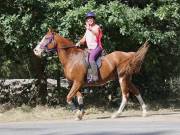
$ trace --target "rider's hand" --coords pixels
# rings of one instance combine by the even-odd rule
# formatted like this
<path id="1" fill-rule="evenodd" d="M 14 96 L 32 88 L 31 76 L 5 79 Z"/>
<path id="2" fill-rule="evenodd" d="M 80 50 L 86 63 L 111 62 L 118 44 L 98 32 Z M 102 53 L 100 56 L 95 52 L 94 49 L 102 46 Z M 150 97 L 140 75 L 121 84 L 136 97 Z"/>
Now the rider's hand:
<path id="1" fill-rule="evenodd" d="M 80 47 L 81 43 L 80 45 L 80 41 L 76 43 L 75 46 Z"/>
<path id="2" fill-rule="evenodd" d="M 90 31 L 92 30 L 92 26 L 88 24 L 86 24 L 85 27 L 87 29 Z"/>

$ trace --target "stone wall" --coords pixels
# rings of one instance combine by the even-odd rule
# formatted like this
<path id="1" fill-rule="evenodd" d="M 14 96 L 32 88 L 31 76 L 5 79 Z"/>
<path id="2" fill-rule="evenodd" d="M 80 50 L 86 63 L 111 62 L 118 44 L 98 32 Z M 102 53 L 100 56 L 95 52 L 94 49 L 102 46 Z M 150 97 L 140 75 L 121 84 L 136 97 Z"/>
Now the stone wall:
<path id="1" fill-rule="evenodd" d="M 23 104 L 32 105 L 36 105 L 37 103 L 38 98 L 37 96 L 38 88 L 37 90 L 38 84 L 37 79 L 4 79 L 6 80 L 1 79 L 0 82 L 0 104 L 4 104 L 8 103 L 15 106 L 19 106 Z M 48 90 L 47 103 L 49 105 L 54 105 L 61 104 L 65 103 L 65 93 L 67 93 L 67 88 L 60 87 L 62 88 L 58 90 L 57 87 L 57 81 L 53 79 L 47 79 L 47 92 Z M 63 80 L 63 83 L 60 85 L 67 87 L 67 85 Z"/>

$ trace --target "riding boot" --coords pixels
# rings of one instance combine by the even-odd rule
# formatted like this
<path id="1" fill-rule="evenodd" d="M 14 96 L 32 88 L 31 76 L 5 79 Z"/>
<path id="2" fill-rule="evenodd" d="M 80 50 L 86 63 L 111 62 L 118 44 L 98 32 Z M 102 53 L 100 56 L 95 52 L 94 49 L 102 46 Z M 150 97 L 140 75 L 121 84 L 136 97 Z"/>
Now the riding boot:
<path id="1" fill-rule="evenodd" d="M 96 61 L 92 61 L 91 63 L 90 61 L 90 64 L 92 72 L 92 79 L 93 81 L 97 81 L 99 79 L 98 75 L 98 71 L 97 66 L 95 62 Z"/>

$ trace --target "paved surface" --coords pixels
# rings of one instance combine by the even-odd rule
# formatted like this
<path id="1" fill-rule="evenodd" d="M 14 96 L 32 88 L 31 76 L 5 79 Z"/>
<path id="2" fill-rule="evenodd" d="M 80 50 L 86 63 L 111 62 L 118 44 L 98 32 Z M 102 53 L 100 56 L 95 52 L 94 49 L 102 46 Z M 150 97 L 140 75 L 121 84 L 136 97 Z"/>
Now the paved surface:
<path id="1" fill-rule="evenodd" d="M 180 135 L 180 119 L 179 115 L 176 116 L 171 119 L 171 115 L 162 115 L 164 116 L 158 115 L 160 116 L 152 116 L 144 118 L 142 117 L 121 117 L 117 119 L 104 118 L 91 120 L 74 121 L 74 120 L 52 121 L 46 122 L 48 121 L 42 122 L 27 122 L 1 123 L 0 126 L 0 135 Z"/>

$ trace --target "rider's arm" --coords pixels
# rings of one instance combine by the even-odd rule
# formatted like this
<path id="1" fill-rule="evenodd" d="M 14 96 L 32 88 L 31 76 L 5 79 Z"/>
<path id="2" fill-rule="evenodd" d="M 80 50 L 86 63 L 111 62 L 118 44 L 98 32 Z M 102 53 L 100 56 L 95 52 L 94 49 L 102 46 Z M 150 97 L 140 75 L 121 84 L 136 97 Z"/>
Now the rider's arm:
<path id="1" fill-rule="evenodd" d="M 85 36 L 85 34 L 82 39 L 78 42 L 80 42 L 80 44 L 85 44 L 86 41 Z"/>
<path id="2" fill-rule="evenodd" d="M 75 45 L 80 47 L 80 45 L 85 44 L 86 40 L 85 39 L 85 34 L 82 39 L 81 39 L 76 43 L 77 44 Z"/>
<path id="3" fill-rule="evenodd" d="M 100 29 L 101 30 L 99 26 L 97 24 L 94 28 L 90 27 L 89 29 L 94 35 L 98 36 L 99 34 Z"/>

